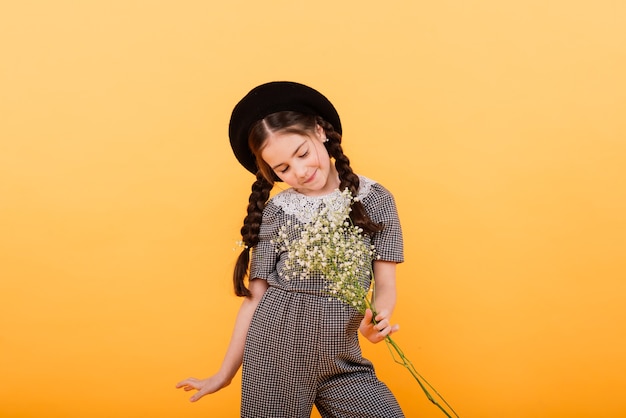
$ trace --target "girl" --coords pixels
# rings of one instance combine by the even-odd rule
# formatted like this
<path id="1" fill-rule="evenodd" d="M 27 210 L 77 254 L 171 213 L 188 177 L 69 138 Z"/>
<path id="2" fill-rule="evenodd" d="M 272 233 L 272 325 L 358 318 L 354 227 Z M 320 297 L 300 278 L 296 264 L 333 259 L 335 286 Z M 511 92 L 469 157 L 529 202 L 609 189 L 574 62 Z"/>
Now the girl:
<path id="1" fill-rule="evenodd" d="M 237 317 L 232 338 L 221 367 L 215 375 L 205 379 L 187 378 L 176 385 L 179 389 L 198 391 L 190 398 L 193 402 L 228 385 L 243 363 L 241 418 L 309 418 L 314 403 L 322 417 L 370 417 L 387 418 L 404 417 L 400 407 L 388 388 L 376 378 L 372 364 L 362 357 L 357 334 L 358 328 L 369 341 L 376 343 L 399 328 L 390 322 L 396 299 L 395 277 L 396 263 L 403 261 L 403 246 L 401 230 L 393 197 L 385 188 L 371 180 L 354 174 L 341 146 L 341 122 L 333 105 L 320 92 L 301 84 L 290 82 L 272 82 L 255 87 L 233 109 L 229 129 L 230 143 L 239 162 L 256 176 L 241 233 L 245 247 L 237 261 L 234 273 L 235 294 L 244 298 Z M 374 262 L 376 322 L 372 323 L 372 312 L 367 310 L 365 316 L 324 293 L 324 277 L 290 278 L 294 267 L 285 265 L 286 251 L 277 250 L 275 239 L 280 228 L 305 224 L 312 219 L 310 214 L 326 203 L 328 198 L 347 188 L 359 198 L 352 202 L 350 216 L 354 224 L 363 228 L 363 239 L 375 246 L 377 258 Z M 268 199 L 275 181 L 282 181 L 291 187 Z M 370 279 L 368 266 L 363 273 L 367 283 Z M 249 277 L 247 288 L 244 280 Z"/>

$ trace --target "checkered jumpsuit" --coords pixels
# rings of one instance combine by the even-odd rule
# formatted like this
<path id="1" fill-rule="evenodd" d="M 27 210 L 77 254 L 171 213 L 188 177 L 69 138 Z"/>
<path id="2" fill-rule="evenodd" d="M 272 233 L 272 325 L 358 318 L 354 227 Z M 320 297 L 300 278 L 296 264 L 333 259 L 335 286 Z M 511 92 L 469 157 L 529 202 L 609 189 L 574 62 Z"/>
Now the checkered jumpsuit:
<path id="1" fill-rule="evenodd" d="M 307 197 L 288 188 L 270 200 L 264 210 L 259 242 L 252 252 L 250 277 L 267 280 L 269 287 L 258 306 L 251 322 L 246 341 L 243 361 L 241 418 L 309 418 L 314 403 L 323 418 L 395 418 L 404 416 L 396 400 L 385 384 L 378 380 L 371 363 L 362 357 L 358 339 L 358 329 L 362 316 L 353 309 L 323 293 L 325 284 L 322 277 L 291 278 L 284 264 L 286 253 L 277 252 L 272 240 L 277 236 L 279 228 L 288 223 L 307 223 L 308 215 L 324 204 L 325 197 Z M 402 234 L 393 197 L 384 187 L 362 176 L 359 197 L 373 221 L 384 223 L 385 228 L 373 237 L 372 241 L 381 260 L 403 262 Z M 363 273 L 362 283 L 369 286 L 369 271 Z"/>

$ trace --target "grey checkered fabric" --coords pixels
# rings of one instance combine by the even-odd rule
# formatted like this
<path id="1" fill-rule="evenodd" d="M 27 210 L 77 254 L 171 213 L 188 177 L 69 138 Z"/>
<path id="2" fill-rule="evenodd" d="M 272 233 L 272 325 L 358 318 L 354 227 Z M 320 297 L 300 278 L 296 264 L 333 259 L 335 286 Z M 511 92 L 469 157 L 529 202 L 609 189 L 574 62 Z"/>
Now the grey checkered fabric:
<path id="1" fill-rule="evenodd" d="M 314 403 L 323 418 L 395 418 L 404 416 L 396 400 L 385 384 L 378 380 L 371 363 L 362 357 L 358 339 L 358 329 L 362 316 L 353 309 L 325 295 L 323 277 L 312 275 L 303 279 L 286 270 L 284 262 L 287 255 L 277 251 L 272 241 L 282 225 L 306 222 L 306 212 L 323 204 L 323 198 L 302 196 L 290 188 L 271 199 L 264 210 L 259 243 L 252 251 L 250 278 L 267 280 L 269 287 L 256 310 L 248 332 L 243 358 L 241 418 L 309 418 Z M 384 187 L 362 176 L 359 196 L 372 220 L 384 223 L 385 228 L 371 239 L 381 260 L 403 262 L 403 246 L 401 230 L 393 197 Z M 369 285 L 369 271 L 363 271 L 363 285 Z"/>

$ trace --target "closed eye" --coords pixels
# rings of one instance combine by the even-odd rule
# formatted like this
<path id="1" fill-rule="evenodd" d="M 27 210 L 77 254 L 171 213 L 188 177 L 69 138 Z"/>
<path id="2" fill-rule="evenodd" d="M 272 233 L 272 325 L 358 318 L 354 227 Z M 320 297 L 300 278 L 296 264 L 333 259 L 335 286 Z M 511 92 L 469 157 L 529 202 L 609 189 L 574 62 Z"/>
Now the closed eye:
<path id="1" fill-rule="evenodd" d="M 305 152 L 298 156 L 300 158 L 306 158 L 309 154 L 309 150 L 308 148 Z M 285 166 L 285 167 L 278 170 L 281 174 L 283 174 L 287 172 L 289 168 L 289 166 Z"/>
<path id="2" fill-rule="evenodd" d="M 303 147 L 307 144 L 306 139 L 298 146 L 292 155 L 292 157 L 305 158 L 309 155 L 310 151 L 310 147 L 307 146 L 305 150 L 300 155 L 299 153 Z M 284 163 L 279 163 L 271 168 L 277 173 L 285 174 L 289 170 L 289 166 Z"/>

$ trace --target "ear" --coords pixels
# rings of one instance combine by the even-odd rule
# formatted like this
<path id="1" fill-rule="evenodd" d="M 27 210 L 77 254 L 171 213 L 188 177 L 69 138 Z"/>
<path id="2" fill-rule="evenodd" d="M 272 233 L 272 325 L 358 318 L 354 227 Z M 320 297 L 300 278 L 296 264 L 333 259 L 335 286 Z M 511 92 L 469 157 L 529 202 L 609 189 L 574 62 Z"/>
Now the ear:
<path id="1" fill-rule="evenodd" d="M 319 140 L 323 143 L 327 141 L 326 133 L 325 132 L 323 128 L 318 124 L 316 124 L 316 135 L 318 139 Z"/>

